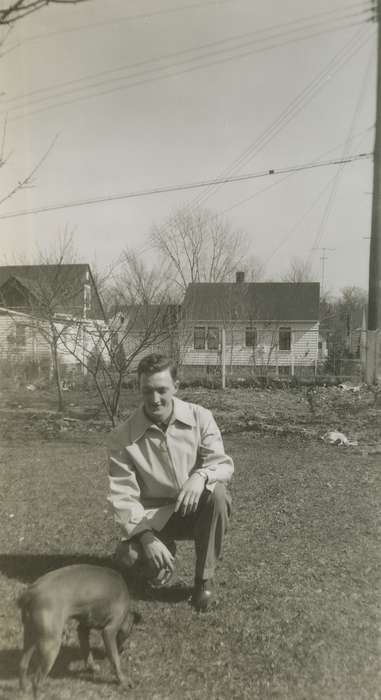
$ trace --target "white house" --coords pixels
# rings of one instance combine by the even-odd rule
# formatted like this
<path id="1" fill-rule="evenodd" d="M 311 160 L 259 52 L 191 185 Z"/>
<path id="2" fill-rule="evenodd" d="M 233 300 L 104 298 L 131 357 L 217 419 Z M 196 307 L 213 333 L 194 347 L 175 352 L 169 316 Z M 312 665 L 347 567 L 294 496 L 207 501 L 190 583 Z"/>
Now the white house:
<path id="1" fill-rule="evenodd" d="M 315 371 L 318 358 L 319 330 L 319 283 L 245 283 L 243 273 L 237 273 L 237 281 L 233 283 L 193 283 L 188 286 L 183 303 L 182 322 L 182 363 L 184 370 L 192 372 L 212 370 L 220 366 L 223 350 L 227 370 L 243 373 L 259 373 L 270 372 L 279 375 L 292 375 L 303 370 Z"/>

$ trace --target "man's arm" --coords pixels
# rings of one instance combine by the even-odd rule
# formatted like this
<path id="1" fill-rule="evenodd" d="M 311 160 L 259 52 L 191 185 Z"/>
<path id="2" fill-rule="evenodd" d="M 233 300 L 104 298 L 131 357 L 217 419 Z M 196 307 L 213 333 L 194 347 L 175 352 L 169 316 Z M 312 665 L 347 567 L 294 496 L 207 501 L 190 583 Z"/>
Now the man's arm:
<path id="1" fill-rule="evenodd" d="M 136 535 L 143 531 L 151 529 L 149 524 L 145 517 L 145 513 L 140 498 L 140 489 L 133 465 L 129 463 L 127 452 L 123 447 L 114 446 L 109 449 L 109 485 L 110 491 L 109 500 L 113 508 L 115 519 L 122 527 L 128 538 Z"/>
<path id="2" fill-rule="evenodd" d="M 234 465 L 232 459 L 225 453 L 221 434 L 215 421 L 210 411 L 200 407 L 199 409 L 200 421 L 200 443 L 198 451 L 198 463 L 183 486 L 176 501 L 175 512 L 179 511 L 184 516 L 196 511 L 201 495 L 208 484 L 212 484 L 218 481 L 225 482 L 230 481 L 234 471 Z"/>
<path id="3" fill-rule="evenodd" d="M 140 500 L 140 489 L 133 466 L 129 463 L 125 448 L 116 447 L 109 449 L 109 472 L 110 494 L 109 499 L 112 505 L 116 521 L 122 526 L 128 538 L 135 537 L 140 540 L 145 557 L 157 571 L 164 569 L 168 570 L 169 574 L 173 571 L 174 561 L 173 557 L 167 548 L 153 533 L 145 516 L 143 507 Z"/>
<path id="4" fill-rule="evenodd" d="M 201 439 L 198 453 L 200 466 L 197 467 L 207 476 L 207 483 L 211 484 L 217 482 L 229 482 L 234 472 L 234 463 L 230 456 L 226 455 L 220 431 L 212 414 L 208 409 L 200 408 L 200 433 Z"/>

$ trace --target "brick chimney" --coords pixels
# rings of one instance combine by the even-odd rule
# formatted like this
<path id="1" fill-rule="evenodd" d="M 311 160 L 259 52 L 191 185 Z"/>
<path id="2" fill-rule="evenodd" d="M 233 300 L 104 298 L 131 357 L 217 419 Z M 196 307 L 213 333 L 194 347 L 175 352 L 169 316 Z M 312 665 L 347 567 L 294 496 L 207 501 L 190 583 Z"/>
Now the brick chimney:
<path id="1" fill-rule="evenodd" d="M 241 284 L 239 283 L 244 283 L 245 279 L 245 272 L 243 271 L 237 271 L 236 274 L 236 283 Z"/>

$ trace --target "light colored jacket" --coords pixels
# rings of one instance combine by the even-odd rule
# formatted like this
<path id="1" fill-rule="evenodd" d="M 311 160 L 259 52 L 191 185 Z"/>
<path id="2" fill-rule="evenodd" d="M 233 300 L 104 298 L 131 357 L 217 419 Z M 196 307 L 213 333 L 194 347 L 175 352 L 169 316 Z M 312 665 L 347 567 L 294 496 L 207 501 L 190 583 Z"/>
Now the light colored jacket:
<path id="1" fill-rule="evenodd" d="M 125 535 L 129 538 L 146 529 L 161 530 L 172 515 L 179 492 L 191 473 L 198 469 L 202 468 L 208 476 L 207 487 L 212 491 L 216 482 L 227 482 L 231 479 L 234 469 L 232 459 L 225 454 L 221 434 L 210 411 L 198 405 L 185 402 L 174 396 L 173 401 L 173 412 L 166 433 L 146 417 L 142 405 L 133 413 L 130 418 L 111 433 L 109 453 L 109 475 L 110 493 L 109 500 L 112 505 L 116 521 L 122 526 Z"/>

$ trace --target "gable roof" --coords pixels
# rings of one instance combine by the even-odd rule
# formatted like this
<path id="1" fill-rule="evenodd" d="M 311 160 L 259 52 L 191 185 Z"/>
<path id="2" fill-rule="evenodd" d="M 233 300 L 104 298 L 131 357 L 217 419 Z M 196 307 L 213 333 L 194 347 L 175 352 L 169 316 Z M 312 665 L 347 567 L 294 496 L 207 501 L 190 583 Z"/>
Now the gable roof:
<path id="1" fill-rule="evenodd" d="M 284 322 L 289 321 L 317 321 L 319 317 L 319 283 L 239 283 L 193 283 L 188 286 L 185 296 L 183 306 L 184 319 L 195 321 L 230 321 L 234 320 L 253 321 L 259 320 Z"/>
<path id="2" fill-rule="evenodd" d="M 16 281 L 17 285 L 22 287 L 37 299 L 49 289 L 53 290 L 57 296 L 57 313 L 63 313 L 75 316 L 82 316 L 84 305 L 84 284 L 88 283 L 91 287 L 91 305 L 87 314 L 88 318 L 101 320 L 105 320 L 105 314 L 90 268 L 89 264 L 57 264 L 43 265 L 24 265 L 0 266 L 0 288 L 6 289 L 11 279 Z"/>

